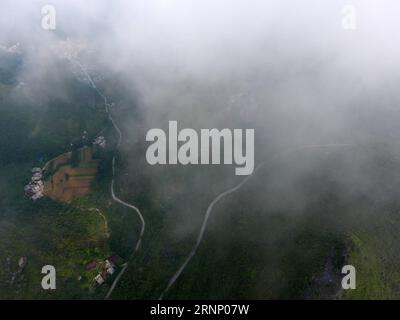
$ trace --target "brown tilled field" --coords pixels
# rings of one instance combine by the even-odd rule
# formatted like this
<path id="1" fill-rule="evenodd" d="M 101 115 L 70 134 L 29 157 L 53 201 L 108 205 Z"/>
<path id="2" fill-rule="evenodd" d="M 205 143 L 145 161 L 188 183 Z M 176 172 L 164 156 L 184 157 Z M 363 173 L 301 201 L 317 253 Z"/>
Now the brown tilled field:
<path id="1" fill-rule="evenodd" d="M 89 193 L 91 189 L 91 183 L 97 173 L 98 167 L 98 161 L 92 158 L 92 147 L 83 147 L 75 152 L 79 152 L 79 163 L 75 166 L 71 165 L 72 153 L 70 152 L 61 155 L 49 162 L 46 169 L 51 168 L 57 171 L 44 182 L 44 194 L 55 200 L 66 202 L 70 202 L 73 198 L 83 196 Z"/>

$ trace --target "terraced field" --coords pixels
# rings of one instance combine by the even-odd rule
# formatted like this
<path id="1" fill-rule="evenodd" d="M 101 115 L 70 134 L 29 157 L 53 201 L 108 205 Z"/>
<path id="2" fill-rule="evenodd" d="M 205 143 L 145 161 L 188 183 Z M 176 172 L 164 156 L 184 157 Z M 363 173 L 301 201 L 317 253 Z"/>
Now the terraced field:
<path id="1" fill-rule="evenodd" d="M 64 202 L 68 202 L 77 197 L 83 196 L 89 193 L 91 189 L 91 184 L 98 171 L 98 160 L 93 159 L 91 147 L 84 147 L 76 151 L 76 155 L 72 152 L 65 153 L 51 161 L 47 164 L 45 169 L 53 172 L 44 183 L 44 194 L 52 199 Z"/>

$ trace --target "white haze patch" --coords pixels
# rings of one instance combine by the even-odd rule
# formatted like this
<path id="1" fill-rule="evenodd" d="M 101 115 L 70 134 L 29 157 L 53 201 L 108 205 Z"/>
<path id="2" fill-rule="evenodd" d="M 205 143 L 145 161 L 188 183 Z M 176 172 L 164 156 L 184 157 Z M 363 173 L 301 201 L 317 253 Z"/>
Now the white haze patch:
<path id="1" fill-rule="evenodd" d="M 26 61 L 20 77 L 28 80 L 27 85 L 54 72 L 54 55 L 61 54 L 57 49 L 67 36 L 78 46 L 85 48 L 82 53 L 83 62 L 97 66 L 97 72 L 118 77 L 123 85 L 124 94 L 130 94 L 137 105 L 123 105 L 124 110 L 139 108 L 141 117 L 125 117 L 120 119 L 128 144 L 123 146 L 125 154 L 132 152 L 133 143 L 145 143 L 145 132 L 153 127 L 166 129 L 169 120 L 176 120 L 184 128 L 248 128 L 255 129 L 255 164 L 268 159 L 278 151 L 310 144 L 389 142 L 397 141 L 400 132 L 398 111 L 400 100 L 397 86 L 400 78 L 400 44 L 396 38 L 400 25 L 400 3 L 396 0 L 321 1 L 317 0 L 294 1 L 290 0 L 196 0 L 136 0 L 116 1 L 94 0 L 52 0 L 57 12 L 57 32 L 41 30 L 41 7 L 48 1 L 5 0 L 0 15 L 0 45 L 8 48 L 19 41 Z M 356 8 L 357 28 L 351 31 L 342 29 L 342 7 L 351 3 Z M 190 217 L 180 224 L 183 233 L 197 231 Z M 197 183 L 215 181 L 210 177 L 201 177 Z M 177 183 L 168 189 L 185 190 L 184 186 Z M 137 170 L 135 162 L 130 169 Z"/>
<path id="2" fill-rule="evenodd" d="M 242 0 L 204 1 L 184 0 L 160 1 L 112 1 L 96 0 L 78 1 L 54 0 L 53 4 L 57 11 L 57 28 L 79 41 L 85 41 L 94 53 L 92 58 L 108 69 L 118 72 L 129 81 L 126 86 L 138 89 L 150 125 L 182 111 L 185 118 L 193 110 L 205 110 L 206 119 L 202 119 L 201 111 L 199 120 L 209 121 L 208 113 L 215 115 L 211 121 L 219 122 L 229 112 L 243 115 L 248 110 L 249 122 L 262 124 L 272 108 L 277 110 L 290 127 L 292 119 L 299 123 L 305 121 L 322 122 L 321 126 L 330 132 L 340 128 L 348 116 L 346 111 L 354 105 L 354 101 L 364 97 L 366 92 L 386 90 L 388 84 L 397 80 L 399 75 L 400 46 L 394 37 L 400 23 L 397 17 L 400 11 L 400 4 L 395 1 L 353 1 L 357 16 L 357 29 L 351 32 L 341 28 L 341 9 L 348 2 L 340 1 L 325 2 L 306 0 L 294 4 L 290 1 L 246 1 Z M 1 30 L 0 45 L 12 44 L 13 38 L 22 39 L 30 45 L 31 64 L 41 70 L 46 68 L 47 50 L 51 43 L 59 41 L 58 36 L 40 29 L 40 10 L 45 1 L 17 1 L 4 1 L 0 22 Z M 235 96 L 243 96 L 236 104 L 230 105 Z"/>

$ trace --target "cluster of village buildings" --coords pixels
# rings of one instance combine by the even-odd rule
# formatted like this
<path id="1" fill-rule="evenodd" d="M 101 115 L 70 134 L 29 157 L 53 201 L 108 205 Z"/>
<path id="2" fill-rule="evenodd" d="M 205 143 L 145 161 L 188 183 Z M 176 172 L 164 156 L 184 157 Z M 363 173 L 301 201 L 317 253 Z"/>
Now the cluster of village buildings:
<path id="1" fill-rule="evenodd" d="M 35 201 L 43 197 L 44 185 L 42 179 L 42 169 L 40 168 L 33 168 L 32 170 L 32 174 L 31 181 L 24 187 L 25 195 L 27 196 L 34 201 Z"/>
<path id="2" fill-rule="evenodd" d="M 96 145 L 97 145 L 104 149 L 106 146 L 106 140 L 104 136 L 99 136 L 94 140 L 93 144 Z"/>
<path id="3" fill-rule="evenodd" d="M 18 43 L 15 44 L 9 47 L 2 45 L 0 45 L 0 52 L 4 52 L 12 54 L 20 54 L 21 52 L 20 48 L 20 44 Z"/>
<path id="4" fill-rule="evenodd" d="M 108 278 L 110 276 L 114 274 L 116 269 L 115 264 L 115 258 L 111 257 L 104 261 L 106 262 L 100 264 L 101 268 L 100 267 L 100 272 L 95 276 L 94 280 L 97 284 L 98 285 L 102 285 Z M 98 264 L 95 260 L 86 264 L 86 270 L 93 270 L 93 269 L 97 268 Z"/>

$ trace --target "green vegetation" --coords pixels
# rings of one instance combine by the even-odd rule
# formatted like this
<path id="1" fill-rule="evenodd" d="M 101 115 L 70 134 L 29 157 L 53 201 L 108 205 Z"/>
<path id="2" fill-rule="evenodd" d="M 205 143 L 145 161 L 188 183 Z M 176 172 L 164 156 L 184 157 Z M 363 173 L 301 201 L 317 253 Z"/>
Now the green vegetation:
<path id="1" fill-rule="evenodd" d="M 107 240 L 104 234 L 103 222 L 101 218 L 88 210 L 80 209 L 73 205 L 67 206 L 57 204 L 45 199 L 41 203 L 25 208 L 34 211 L 30 213 L 25 212 L 23 220 L 19 218 L 18 223 L 4 222 L 1 235 L 2 269 L 1 277 L 3 285 L 1 291 L 1 298 L 52 298 L 89 297 L 93 284 L 93 275 L 87 273 L 84 268 L 85 264 L 89 261 L 98 259 L 103 260 L 110 255 L 111 251 L 108 247 Z M 40 272 L 42 267 L 47 264 L 54 265 L 57 271 L 57 290 L 47 292 L 41 289 L 40 285 L 42 276 Z M 16 280 L 11 284 L 12 273 L 19 269 L 17 264 L 20 257 L 27 257 L 27 266 Z M 8 259 L 11 263 L 3 265 Z M 81 275 L 82 279 L 78 280 Z"/>
<path id="2" fill-rule="evenodd" d="M 219 299 L 227 298 L 244 299 L 339 299 L 388 297 L 388 286 L 393 298 L 397 293 L 398 247 L 393 245 L 397 238 L 397 220 L 386 218 L 397 214 L 395 195 L 390 197 L 390 207 L 372 206 L 374 199 L 365 194 L 364 187 L 367 182 L 364 172 L 373 172 L 367 183 L 376 184 L 384 177 L 387 185 L 380 192 L 385 195 L 390 194 L 397 175 L 386 176 L 392 169 L 377 167 L 373 162 L 361 165 L 355 160 L 370 150 L 357 150 L 352 153 L 332 153 L 304 152 L 268 165 L 255 176 L 238 192 L 229 196 L 215 207 L 203 241 L 197 253 L 176 283 L 166 295 L 167 299 L 186 299 L 190 298 Z M 158 168 L 149 174 L 140 157 L 126 156 L 119 158 L 118 167 L 121 172 L 130 172 L 129 176 L 135 179 L 117 179 L 118 194 L 139 206 L 145 216 L 148 228 L 143 241 L 142 249 L 135 257 L 112 297 L 126 299 L 158 298 L 172 276 L 180 266 L 192 248 L 208 205 L 218 193 L 236 183 L 228 180 L 220 169 L 212 173 L 210 168 Z M 341 268 L 346 264 L 352 264 L 357 268 L 359 290 L 343 292 L 341 288 Z M 364 226 L 369 239 L 374 238 L 381 246 L 355 246 L 352 235 L 359 232 L 360 226 Z M 202 187 L 207 179 L 212 182 L 209 189 Z M 387 289 L 370 290 L 378 285 Z M 135 164 L 131 169 L 127 157 Z M 350 191 L 348 181 L 353 181 Z M 148 179 L 159 176 L 163 179 Z"/>
<path id="3" fill-rule="evenodd" d="M 370 299 L 399 298 L 400 260 L 399 228 L 400 196 L 397 192 L 397 163 L 391 165 L 386 152 L 375 152 L 381 162 L 359 165 L 359 155 L 301 152 L 292 157 L 269 162 L 239 191 L 226 197 L 214 207 L 204 238 L 194 257 L 165 298 L 242 299 L 292 299 L 313 298 Z M 117 254 L 125 261 L 129 259 L 138 240 L 140 222 L 135 212 L 116 203 L 110 198 L 111 162 L 117 137 L 102 110 L 102 102 L 88 85 L 79 83 L 61 61 L 57 71 L 66 77 L 54 81 L 64 89 L 60 95 L 48 92 L 48 96 L 35 100 L 30 93 L 43 88 L 44 83 L 28 84 L 29 88 L 16 88 L 11 80 L 0 83 L 0 195 L 0 298 L 47 299 L 103 299 L 113 279 L 96 289 L 93 279 L 103 268 L 101 264 L 110 254 Z M 116 193 L 120 198 L 139 207 L 145 217 L 147 226 L 139 252 L 134 256 L 111 298 L 116 299 L 157 299 L 166 287 L 171 277 L 181 265 L 194 245 L 207 208 L 217 195 L 241 181 L 242 177 L 232 176 L 232 167 L 179 166 L 149 167 L 144 157 L 146 145 L 142 139 L 117 151 Z M 30 168 L 42 165 L 55 156 L 79 148 L 100 133 L 107 138 L 107 150 L 95 149 L 94 156 L 99 162 L 98 171 L 89 194 L 64 205 L 46 198 L 34 203 L 23 197 L 23 188 L 30 177 Z M 116 121 L 123 124 L 139 117 L 117 84 L 109 80 L 106 85 L 119 109 Z M 357 270 L 357 290 L 343 292 L 340 288 L 340 269 L 345 264 L 353 264 Z M 41 267 L 47 264 L 55 265 L 57 272 L 57 290 L 47 292 L 41 289 Z M 367 184 L 380 186 L 380 192 L 372 196 L 363 188 Z M 74 152 L 70 163 L 75 167 L 81 166 L 79 152 Z M 99 262 L 95 269 L 87 271 L 84 266 L 91 261 Z M 21 257 L 27 257 L 26 266 L 19 270 L 18 263 Z M 144 138 L 146 129 L 139 127 L 134 133 Z M 58 171 L 60 167 L 47 169 L 46 178 Z M 109 239 L 103 216 L 99 212 L 106 217 L 110 235 Z"/>
<path id="4" fill-rule="evenodd" d="M 64 96 L 38 101 L 31 100 L 27 91 L 15 87 L 0 85 L 0 111 L 3 115 L 0 119 L 0 191 L 2 195 L 0 203 L 0 298 L 5 299 L 83 299 L 102 299 L 106 293 L 107 285 L 96 289 L 93 278 L 99 270 L 85 271 L 85 264 L 93 260 L 102 261 L 115 252 L 110 248 L 102 216 L 89 208 L 97 205 L 94 196 L 86 197 L 66 205 L 45 198 L 35 202 L 24 197 L 23 187 L 30 179 L 32 167 L 41 166 L 49 159 L 70 149 L 72 143 L 74 149 L 83 144 L 82 132 L 87 131 L 90 140 L 108 124 L 103 114 L 94 110 L 93 105 L 97 103 L 92 91 L 84 84 L 80 84 L 67 73 L 65 73 L 64 85 L 68 93 L 68 101 Z M 55 265 L 57 273 L 57 290 L 47 291 L 41 289 L 41 268 L 46 264 Z M 100 160 L 108 161 L 110 150 L 97 154 Z M 98 176 L 99 186 L 110 172 L 106 172 L 102 163 L 103 172 Z M 21 269 L 18 264 L 21 257 L 27 257 L 26 265 Z M 50 175 L 59 168 L 47 170 Z M 28 84 L 33 91 L 37 84 Z"/>
<path id="5" fill-rule="evenodd" d="M 43 97 L 39 96 L 32 98 L 32 92 L 45 92 L 49 91 L 48 82 L 31 83 L 22 88 L 13 87 L 10 91 L 2 91 L 0 98 L 0 112 L 2 116 L 0 120 L 0 164 L 24 161 L 28 158 L 39 162 L 43 165 L 46 161 L 64 152 L 75 149 L 81 146 L 87 141 L 91 141 L 108 123 L 105 115 L 99 112 L 97 106 L 101 101 L 97 100 L 91 88 L 78 82 L 65 65 L 60 62 L 58 70 L 63 76 L 62 80 L 57 79 L 57 92 L 60 85 L 65 91 L 58 94 L 54 93 Z M 83 131 L 88 131 L 87 139 L 83 139 Z"/>
<path id="6" fill-rule="evenodd" d="M 352 234 L 352 244 L 353 248 L 349 258 L 349 263 L 357 267 L 357 289 L 345 292 L 342 297 L 345 299 L 400 299 L 400 274 L 399 265 L 400 255 L 399 230 L 398 226 L 400 221 L 397 217 L 392 215 L 391 217 L 378 218 L 375 224 Z"/>

